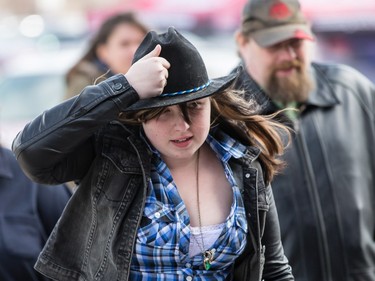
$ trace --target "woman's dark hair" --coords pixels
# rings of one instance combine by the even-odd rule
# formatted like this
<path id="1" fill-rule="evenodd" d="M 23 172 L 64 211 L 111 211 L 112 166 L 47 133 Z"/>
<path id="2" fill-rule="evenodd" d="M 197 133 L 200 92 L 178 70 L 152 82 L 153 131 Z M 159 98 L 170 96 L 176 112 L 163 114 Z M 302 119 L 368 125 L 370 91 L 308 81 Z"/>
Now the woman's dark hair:
<path id="1" fill-rule="evenodd" d="M 257 103 L 251 104 L 243 98 L 244 92 L 229 88 L 221 93 L 217 93 L 210 97 L 211 103 L 211 128 L 218 126 L 228 134 L 242 143 L 246 145 L 251 145 L 259 147 L 261 151 L 259 159 L 263 169 L 265 181 L 267 184 L 271 182 L 275 174 L 281 171 L 285 164 L 279 157 L 290 142 L 290 129 L 286 126 L 276 120 L 277 115 L 281 113 L 281 111 L 271 115 L 258 115 Z M 146 109 L 133 112 L 122 112 L 119 117 L 119 120 L 125 123 L 133 125 L 139 125 L 158 116 L 163 112 L 164 108 L 156 108 L 152 109 Z M 190 124 L 190 118 L 187 110 L 186 103 L 181 103 L 179 106 L 186 122 Z"/>
<path id="2" fill-rule="evenodd" d="M 149 30 L 149 28 L 139 20 L 133 12 L 124 12 L 126 13 L 117 14 L 106 19 L 102 24 L 99 29 L 91 40 L 89 46 L 88 50 L 86 52 L 82 57 L 68 72 L 66 76 L 67 81 L 69 81 L 70 77 L 74 75 L 77 68 L 80 63 L 84 61 L 88 61 L 92 62 L 98 59 L 96 52 L 99 45 L 106 43 L 108 39 L 111 35 L 116 27 L 121 24 L 128 24 L 136 27 L 146 35 Z"/>

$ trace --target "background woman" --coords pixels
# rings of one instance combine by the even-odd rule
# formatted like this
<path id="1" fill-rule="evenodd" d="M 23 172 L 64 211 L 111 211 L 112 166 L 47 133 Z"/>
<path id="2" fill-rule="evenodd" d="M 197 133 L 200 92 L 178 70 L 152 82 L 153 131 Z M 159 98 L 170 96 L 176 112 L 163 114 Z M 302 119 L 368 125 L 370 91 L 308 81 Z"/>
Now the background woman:
<path id="1" fill-rule="evenodd" d="M 118 73 L 126 73 L 131 65 L 134 54 L 139 45 L 148 31 L 148 27 L 139 20 L 134 13 L 128 12 L 127 13 L 117 14 L 108 18 L 101 26 L 91 41 L 87 51 L 83 56 L 71 69 L 66 76 L 67 86 L 67 93 L 66 98 L 70 98 L 74 95 L 79 94 L 84 87 L 94 84 L 97 79 L 102 80 Z"/>

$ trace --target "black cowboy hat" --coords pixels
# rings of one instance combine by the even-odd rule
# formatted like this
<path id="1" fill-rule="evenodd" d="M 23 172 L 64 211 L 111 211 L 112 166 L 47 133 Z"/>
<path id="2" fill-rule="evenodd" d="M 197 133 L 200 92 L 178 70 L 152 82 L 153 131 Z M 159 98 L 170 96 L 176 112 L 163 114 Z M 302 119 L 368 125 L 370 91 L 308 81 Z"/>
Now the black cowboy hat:
<path id="1" fill-rule="evenodd" d="M 172 65 L 168 70 L 169 74 L 166 86 L 160 96 L 147 99 L 140 99 L 125 110 L 128 111 L 164 107 L 186 102 L 207 97 L 223 90 L 229 87 L 238 75 L 235 73 L 222 77 L 213 79 L 209 79 L 204 62 L 197 49 L 184 37 L 174 28 L 170 27 L 166 33 L 158 34 L 154 31 L 148 33 L 138 48 L 133 59 L 133 64 L 154 49 L 157 44 L 161 44 L 161 52 L 160 56 L 166 59 Z"/>

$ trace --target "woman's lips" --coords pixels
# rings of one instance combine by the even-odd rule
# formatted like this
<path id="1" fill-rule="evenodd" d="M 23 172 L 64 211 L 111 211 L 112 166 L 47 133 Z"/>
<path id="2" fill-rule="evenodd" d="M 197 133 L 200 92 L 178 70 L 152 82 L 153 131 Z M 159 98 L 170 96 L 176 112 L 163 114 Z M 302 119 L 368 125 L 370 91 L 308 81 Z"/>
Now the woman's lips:
<path id="1" fill-rule="evenodd" d="M 173 140 L 170 141 L 175 145 L 179 147 L 185 147 L 189 145 L 190 144 L 193 137 L 184 137 L 186 138 L 181 138 Z"/>

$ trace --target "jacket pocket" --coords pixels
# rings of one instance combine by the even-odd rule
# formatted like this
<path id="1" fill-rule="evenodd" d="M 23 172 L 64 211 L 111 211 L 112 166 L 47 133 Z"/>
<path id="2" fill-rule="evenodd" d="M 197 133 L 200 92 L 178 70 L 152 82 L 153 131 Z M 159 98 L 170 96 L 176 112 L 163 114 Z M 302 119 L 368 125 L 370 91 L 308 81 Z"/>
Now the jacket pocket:
<path id="1" fill-rule="evenodd" d="M 175 232 L 176 223 L 173 209 L 171 209 L 159 202 L 147 202 L 145 208 L 144 214 L 142 218 L 140 227 L 138 231 L 137 238 L 141 243 L 147 245 L 156 247 L 160 247 L 164 246 L 169 243 L 173 240 L 172 238 Z"/>

